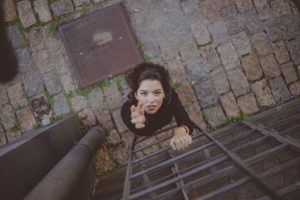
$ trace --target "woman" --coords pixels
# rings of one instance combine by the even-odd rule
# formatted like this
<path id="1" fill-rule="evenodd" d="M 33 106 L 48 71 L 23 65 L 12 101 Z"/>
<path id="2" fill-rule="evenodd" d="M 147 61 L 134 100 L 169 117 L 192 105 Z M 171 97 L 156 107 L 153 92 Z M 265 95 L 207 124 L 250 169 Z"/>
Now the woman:
<path id="1" fill-rule="evenodd" d="M 133 133 L 140 136 L 146 136 L 150 135 L 159 129 L 171 122 L 173 116 L 174 116 L 178 126 L 174 131 L 174 135 L 170 141 L 170 146 L 175 150 L 182 150 L 191 144 L 192 140 L 190 135 L 193 130 L 193 124 L 181 103 L 176 92 L 172 88 L 170 84 L 170 79 L 168 71 L 162 66 L 151 63 L 141 63 L 134 68 L 128 75 L 127 80 L 132 91 L 128 96 L 129 100 L 123 104 L 121 111 L 122 120 Z"/>

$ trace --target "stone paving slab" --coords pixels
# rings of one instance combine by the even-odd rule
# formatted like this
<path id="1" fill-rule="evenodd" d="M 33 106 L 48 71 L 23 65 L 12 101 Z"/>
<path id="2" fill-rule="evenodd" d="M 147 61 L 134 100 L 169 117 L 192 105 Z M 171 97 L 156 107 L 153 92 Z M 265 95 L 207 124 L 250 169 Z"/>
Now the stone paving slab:
<path id="1" fill-rule="evenodd" d="M 40 21 L 43 22 L 48 22 L 52 20 L 52 18 L 48 3 L 48 0 L 36 0 L 33 2 L 34 8 L 34 9 L 38 15 Z"/>
<path id="2" fill-rule="evenodd" d="M 15 21 L 13 20 L 17 19 L 16 6 L 14 0 L 3 0 L 3 9 L 4 21 L 6 22 Z"/>
<path id="3" fill-rule="evenodd" d="M 20 20 L 23 26 L 24 27 L 26 28 L 31 26 L 35 24 L 36 22 L 37 21 L 33 12 L 32 6 L 30 1 L 28 0 L 23 0 L 18 2 L 17 3 L 17 8 Z"/>

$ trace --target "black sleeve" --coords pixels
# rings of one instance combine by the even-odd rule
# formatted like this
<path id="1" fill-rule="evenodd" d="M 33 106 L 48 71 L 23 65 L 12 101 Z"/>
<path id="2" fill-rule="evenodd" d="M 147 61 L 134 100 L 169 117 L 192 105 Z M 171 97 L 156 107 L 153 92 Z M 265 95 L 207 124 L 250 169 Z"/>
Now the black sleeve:
<path id="1" fill-rule="evenodd" d="M 182 126 L 183 125 L 187 126 L 189 130 L 189 134 L 192 134 L 193 130 L 193 124 L 189 117 L 188 113 L 187 113 L 182 104 L 179 98 L 177 92 L 176 94 L 175 90 L 172 90 L 171 100 L 171 104 L 174 115 L 176 121 L 178 126 Z"/>
<path id="2" fill-rule="evenodd" d="M 128 128 L 131 131 L 135 134 L 140 135 L 146 135 L 152 133 L 147 126 L 147 121 L 144 128 L 138 129 L 135 128 L 134 124 L 131 123 L 131 113 L 130 108 L 132 104 L 128 101 L 124 103 L 121 109 L 121 116 L 124 123 Z"/>

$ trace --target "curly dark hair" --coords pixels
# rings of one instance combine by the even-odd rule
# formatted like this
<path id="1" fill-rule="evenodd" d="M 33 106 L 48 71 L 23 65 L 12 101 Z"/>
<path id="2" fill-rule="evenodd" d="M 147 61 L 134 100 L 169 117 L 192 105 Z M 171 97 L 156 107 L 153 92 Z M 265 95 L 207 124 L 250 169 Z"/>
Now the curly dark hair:
<path id="1" fill-rule="evenodd" d="M 136 93 L 142 81 L 147 79 L 154 80 L 159 80 L 162 85 L 165 95 L 165 99 L 168 104 L 170 101 L 171 94 L 172 90 L 170 77 L 169 73 L 165 67 L 161 66 L 161 65 L 148 62 L 146 63 L 141 63 L 127 73 L 126 79 L 131 89 L 131 91 L 128 96 L 128 97 L 131 101 L 135 102 L 137 101 L 134 94 Z"/>

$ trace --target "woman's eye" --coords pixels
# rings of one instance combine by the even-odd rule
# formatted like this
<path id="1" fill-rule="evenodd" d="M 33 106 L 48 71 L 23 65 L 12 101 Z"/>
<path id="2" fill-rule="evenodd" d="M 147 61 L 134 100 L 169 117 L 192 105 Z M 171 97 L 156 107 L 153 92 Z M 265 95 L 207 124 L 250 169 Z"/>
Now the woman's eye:
<path id="1" fill-rule="evenodd" d="M 157 96 L 161 94 L 161 92 L 156 92 L 155 95 L 157 95 Z"/>
<path id="2" fill-rule="evenodd" d="M 147 93 L 145 92 L 141 92 L 143 93 L 139 93 L 143 96 L 147 95 Z"/>

